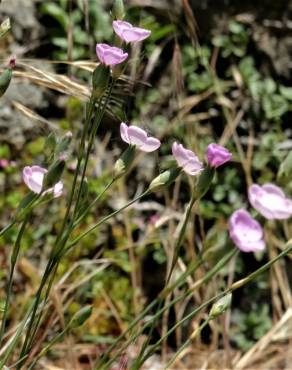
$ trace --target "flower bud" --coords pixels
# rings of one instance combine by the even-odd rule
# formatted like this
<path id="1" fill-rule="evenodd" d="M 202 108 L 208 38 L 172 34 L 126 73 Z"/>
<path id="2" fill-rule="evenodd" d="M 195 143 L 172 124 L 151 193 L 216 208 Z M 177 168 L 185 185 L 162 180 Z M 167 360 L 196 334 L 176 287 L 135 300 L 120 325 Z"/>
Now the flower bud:
<path id="1" fill-rule="evenodd" d="M 49 167 L 48 171 L 44 177 L 43 188 L 44 189 L 51 187 L 57 183 L 60 179 L 64 170 L 65 166 L 65 156 L 60 156 L 60 158 Z"/>
<path id="2" fill-rule="evenodd" d="M 113 10 L 113 14 L 114 18 L 118 19 L 119 20 L 123 20 L 125 16 L 125 12 L 123 0 L 116 0 L 114 1 Z"/>
<path id="3" fill-rule="evenodd" d="M 110 76 L 110 69 L 107 65 L 99 64 L 95 69 L 92 76 L 92 80 L 93 92 L 92 91 L 93 96 L 97 99 L 102 96 L 108 85 Z"/>
<path id="4" fill-rule="evenodd" d="M 212 167 L 216 168 L 227 162 L 231 160 L 232 156 L 232 154 L 224 147 L 214 143 L 208 145 L 206 152 L 206 154 L 209 166 Z"/>
<path id="5" fill-rule="evenodd" d="M 134 159 L 135 151 L 136 149 L 134 145 L 129 145 L 127 149 L 123 152 L 121 156 L 116 162 L 114 166 L 114 174 L 113 172 L 114 179 L 117 179 L 125 174 L 131 165 Z"/>
<path id="6" fill-rule="evenodd" d="M 198 182 L 196 186 L 195 193 L 196 198 L 201 198 L 205 195 L 209 188 L 214 177 L 215 171 L 216 170 L 212 167 L 207 166 L 201 173 L 198 179 Z"/>
<path id="7" fill-rule="evenodd" d="M 57 142 L 57 140 L 56 136 L 54 132 L 51 132 L 47 137 L 45 141 L 44 149 L 46 150 L 53 151 L 55 150 Z"/>
<path id="8" fill-rule="evenodd" d="M 7 18 L 1 23 L 0 28 L 0 38 L 1 38 L 11 29 L 11 25 L 10 18 Z"/>
<path id="9" fill-rule="evenodd" d="M 91 316 L 92 310 L 92 306 L 85 306 L 75 314 L 72 318 L 70 322 L 70 327 L 72 328 L 76 328 L 84 324 L 85 321 Z"/>
<path id="10" fill-rule="evenodd" d="M 169 186 L 172 182 L 174 182 L 180 173 L 181 172 L 181 168 L 176 167 L 165 171 L 155 178 L 150 184 L 148 189 L 152 192 L 159 191 L 165 187 Z"/>
<path id="11" fill-rule="evenodd" d="M 4 70 L 0 77 L 0 97 L 3 96 L 10 84 L 12 76 L 12 70 L 15 66 L 15 58 L 11 58 L 9 64 L 8 68 Z"/>
<path id="12" fill-rule="evenodd" d="M 51 132 L 47 137 L 45 141 L 44 147 L 43 151 L 46 159 L 46 163 L 51 163 L 53 159 L 57 144 L 57 138 L 54 132 Z"/>
<path id="13" fill-rule="evenodd" d="M 56 148 L 55 154 L 56 156 L 63 155 L 61 154 L 68 150 L 69 147 L 72 140 L 73 135 L 71 131 L 68 131 L 61 139 L 57 145 Z"/>
<path id="14" fill-rule="evenodd" d="M 24 215 L 29 211 L 30 207 L 34 202 L 37 198 L 37 196 L 34 192 L 30 191 L 20 202 L 20 203 L 17 208 L 16 213 L 15 219 L 18 221 L 24 220 L 23 219 Z"/>
<path id="15" fill-rule="evenodd" d="M 210 319 L 214 319 L 219 316 L 223 313 L 230 307 L 232 299 L 232 294 L 230 293 L 218 300 L 212 307 L 209 314 L 210 318 Z"/>

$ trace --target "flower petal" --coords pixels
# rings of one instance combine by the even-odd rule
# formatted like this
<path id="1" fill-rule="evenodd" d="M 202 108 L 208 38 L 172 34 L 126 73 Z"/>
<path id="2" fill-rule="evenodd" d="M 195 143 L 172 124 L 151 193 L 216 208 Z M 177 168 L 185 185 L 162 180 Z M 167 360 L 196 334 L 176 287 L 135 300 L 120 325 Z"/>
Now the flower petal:
<path id="1" fill-rule="evenodd" d="M 156 150 L 160 147 L 161 143 L 159 139 L 152 137 L 148 137 L 146 141 L 139 149 L 145 152 L 151 152 Z"/>
<path id="2" fill-rule="evenodd" d="M 286 197 L 284 193 L 280 188 L 275 185 L 271 184 L 266 184 L 262 186 L 256 184 L 252 184 L 248 190 L 248 194 L 249 200 L 252 206 L 261 214 L 268 219 L 286 219 L 292 216 L 292 200 Z"/>
<path id="3" fill-rule="evenodd" d="M 128 126 L 123 122 L 121 122 L 120 127 L 120 134 L 123 141 L 129 144 L 130 144 L 130 141 L 128 135 Z"/>
<path id="4" fill-rule="evenodd" d="M 265 249 L 265 244 L 263 238 L 263 230 L 261 226 L 246 210 L 242 209 L 237 209 L 231 216 L 229 220 L 229 233 L 230 237 L 239 249 L 245 252 L 255 252 Z"/>
<path id="5" fill-rule="evenodd" d="M 128 136 L 129 140 L 132 145 L 136 145 L 139 148 L 145 144 L 146 144 L 147 140 L 147 134 L 144 130 L 139 127 L 135 126 L 129 126 L 128 129 Z"/>
<path id="6" fill-rule="evenodd" d="M 119 20 L 115 20 L 117 21 L 113 21 L 113 28 L 116 34 L 124 41 L 128 43 L 131 42 L 138 42 L 143 40 L 150 36 L 151 32 L 151 31 L 138 27 L 133 27 L 133 25 L 128 22 Z"/>

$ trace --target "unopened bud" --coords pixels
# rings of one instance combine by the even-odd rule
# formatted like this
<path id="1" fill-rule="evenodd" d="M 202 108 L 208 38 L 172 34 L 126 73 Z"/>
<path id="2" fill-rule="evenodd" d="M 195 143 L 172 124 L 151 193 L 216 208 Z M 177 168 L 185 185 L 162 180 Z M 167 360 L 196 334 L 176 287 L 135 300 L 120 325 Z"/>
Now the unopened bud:
<path id="1" fill-rule="evenodd" d="M 85 306 L 75 314 L 72 318 L 70 322 L 70 327 L 72 328 L 76 328 L 84 324 L 85 321 L 91 316 L 92 310 L 92 306 Z"/>
<path id="2" fill-rule="evenodd" d="M 116 0 L 114 1 L 113 10 L 113 14 L 114 18 L 119 20 L 123 20 L 125 16 L 125 12 L 123 0 Z"/>
<path id="3" fill-rule="evenodd" d="M 198 179 L 198 182 L 196 186 L 195 193 L 196 198 L 201 198 L 205 195 L 209 188 L 211 184 L 215 174 L 215 168 L 207 166 L 201 173 Z"/>
<path id="4" fill-rule="evenodd" d="M 92 91 L 93 96 L 97 99 L 102 96 L 106 89 L 108 85 L 110 77 L 110 69 L 109 67 L 102 64 L 99 64 L 95 69 L 92 76 L 92 80 L 93 92 Z"/>
<path id="5" fill-rule="evenodd" d="M 127 149 L 123 152 L 121 156 L 116 162 L 114 166 L 114 174 L 113 172 L 114 179 L 117 179 L 122 176 L 127 172 L 131 165 L 134 159 L 135 153 L 135 146 L 131 145 L 129 145 Z"/>
<path id="6" fill-rule="evenodd" d="M 211 319 L 214 319 L 222 314 L 230 307 L 232 299 L 232 294 L 230 293 L 221 298 L 214 304 L 213 305 L 210 311 L 209 315 Z"/>
<path id="7" fill-rule="evenodd" d="M 65 160 L 66 158 L 63 154 L 59 159 L 50 166 L 46 175 L 45 176 L 43 184 L 43 189 L 49 188 L 50 187 L 56 184 L 60 179 L 63 173 L 65 166 Z"/>
<path id="8" fill-rule="evenodd" d="M 11 29 L 11 25 L 10 18 L 7 18 L 1 23 L 0 28 L 0 38 L 1 38 Z"/>
<path id="9" fill-rule="evenodd" d="M 56 148 L 56 156 L 57 156 L 68 150 L 70 144 L 72 140 L 73 135 L 71 131 L 68 131 L 61 139 L 57 145 Z"/>
<path id="10" fill-rule="evenodd" d="M 0 77 L 0 97 L 3 96 L 10 84 L 12 76 L 12 70 L 15 66 L 15 58 L 11 58 L 9 62 L 8 68 L 4 70 Z"/>
<path id="11" fill-rule="evenodd" d="M 176 167 L 165 171 L 158 176 L 153 180 L 152 181 L 149 186 L 149 191 L 153 192 L 158 191 L 159 191 L 165 187 L 169 186 L 172 182 L 174 182 L 180 173 L 181 172 L 181 168 Z"/>
<path id="12" fill-rule="evenodd" d="M 45 141 L 44 150 L 49 151 L 54 151 L 56 147 L 57 141 L 57 140 L 56 136 L 54 132 L 51 132 L 47 137 Z"/>

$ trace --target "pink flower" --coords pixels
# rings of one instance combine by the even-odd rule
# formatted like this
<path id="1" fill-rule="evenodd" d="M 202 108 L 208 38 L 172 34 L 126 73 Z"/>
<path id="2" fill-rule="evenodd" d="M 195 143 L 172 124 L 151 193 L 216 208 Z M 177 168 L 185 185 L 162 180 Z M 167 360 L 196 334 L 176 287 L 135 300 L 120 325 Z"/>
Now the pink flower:
<path id="1" fill-rule="evenodd" d="M 113 66 L 119 64 L 123 62 L 127 59 L 129 53 L 125 53 L 122 49 L 108 45 L 103 43 L 98 43 L 100 44 L 96 44 L 96 52 L 99 59 L 101 63 L 106 65 L 107 66 Z"/>
<path id="2" fill-rule="evenodd" d="M 213 143 L 208 145 L 206 152 L 207 159 L 210 167 L 212 167 L 216 168 L 227 162 L 231 160 L 232 156 L 232 154 L 225 148 L 217 144 Z"/>
<path id="3" fill-rule="evenodd" d="M 292 216 L 292 200 L 286 197 L 283 191 L 278 187 L 272 184 L 266 184 L 261 186 L 256 184 L 254 184 L 249 187 L 248 192 L 249 201 L 254 208 L 262 215 L 268 219 L 286 219 Z"/>
<path id="4" fill-rule="evenodd" d="M 231 216 L 229 220 L 229 233 L 230 237 L 239 249 L 244 252 L 255 252 L 264 250 L 265 246 L 265 243 L 263 239 L 263 230 L 260 224 L 254 219 L 251 216 L 246 210 L 242 209 L 237 209 Z"/>
<path id="5" fill-rule="evenodd" d="M 23 180 L 30 190 L 34 192 L 35 193 L 40 194 L 42 190 L 43 182 L 45 174 L 48 172 L 46 169 L 39 166 L 26 166 L 23 170 Z M 63 187 L 63 183 L 60 181 L 53 186 L 55 187 L 50 188 L 43 192 L 43 194 L 49 193 L 53 193 L 55 198 L 60 196 L 62 195 Z"/>
<path id="6" fill-rule="evenodd" d="M 145 152 L 150 152 L 154 151 L 159 148 L 161 144 L 160 140 L 157 139 L 153 137 L 148 137 L 146 132 L 142 129 L 136 126 L 127 126 L 123 121 L 120 126 L 120 132 L 122 140 L 127 143 L 131 145 L 134 145 L 139 149 Z"/>
<path id="7" fill-rule="evenodd" d="M 174 142 L 172 146 L 172 153 L 175 158 L 177 162 L 179 167 L 183 167 L 182 168 L 187 174 L 192 175 L 196 175 L 200 173 L 203 169 L 203 164 L 195 154 L 195 153 L 190 150 L 184 148 L 182 144 L 177 144 L 179 143 Z"/>
<path id="8" fill-rule="evenodd" d="M 145 39 L 150 36 L 151 32 L 149 30 L 137 27 L 135 27 L 131 24 L 129 22 L 118 20 L 114 21 L 113 22 L 113 28 L 115 32 L 121 39 L 127 43 L 132 43 L 141 41 Z"/>
<path id="9" fill-rule="evenodd" d="M 9 161 L 6 159 L 0 159 L 0 168 L 2 168 L 3 169 L 8 167 L 9 165 Z"/>

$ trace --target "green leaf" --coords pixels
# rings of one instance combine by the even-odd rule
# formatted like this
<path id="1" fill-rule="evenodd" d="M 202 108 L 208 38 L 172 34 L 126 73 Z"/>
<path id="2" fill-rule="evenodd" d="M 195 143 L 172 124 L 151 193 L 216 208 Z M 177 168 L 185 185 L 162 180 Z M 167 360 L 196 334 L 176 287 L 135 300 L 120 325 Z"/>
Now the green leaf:
<path id="1" fill-rule="evenodd" d="M 272 95 L 265 95 L 262 100 L 263 108 L 268 119 L 276 118 L 280 118 L 283 114 L 289 111 L 289 105 L 287 101 L 283 96 L 276 94 Z"/>
<path id="2" fill-rule="evenodd" d="M 43 13 L 49 15 L 57 21 L 59 22 L 59 23 L 63 28 L 66 32 L 69 22 L 68 16 L 66 13 L 61 7 L 56 4 L 52 2 L 49 2 L 42 5 L 41 10 Z"/>
<path id="3" fill-rule="evenodd" d="M 278 173 L 278 177 L 287 176 L 285 177 L 291 178 L 292 176 L 292 149 L 288 154 L 284 161 L 281 164 Z"/>
<path id="4" fill-rule="evenodd" d="M 229 24 L 229 28 L 230 32 L 234 33 L 235 34 L 242 34 L 245 30 L 242 24 L 238 22 L 234 21 L 231 21 Z"/>
<path id="5" fill-rule="evenodd" d="M 284 86 L 281 85 L 279 88 L 280 94 L 287 99 L 287 100 L 292 101 L 292 87 L 288 87 Z"/>

